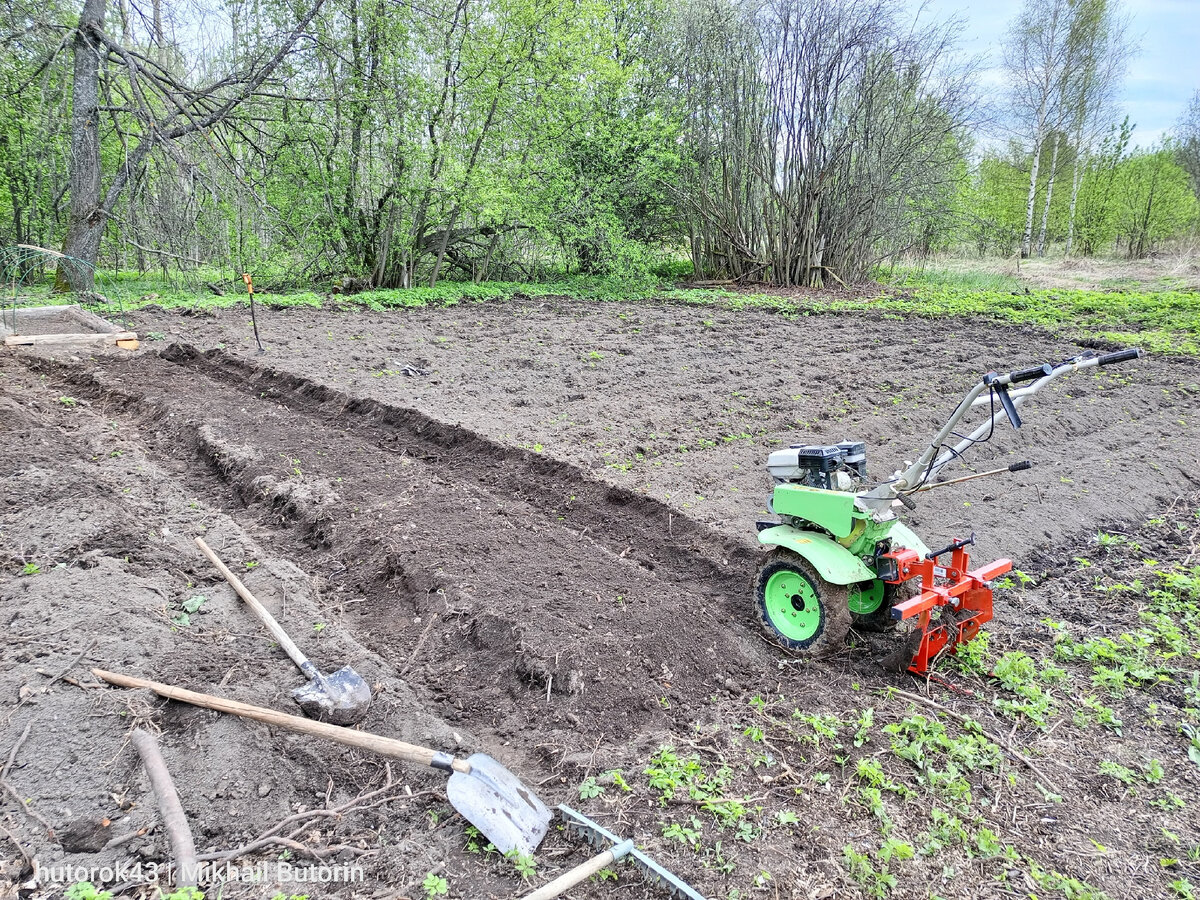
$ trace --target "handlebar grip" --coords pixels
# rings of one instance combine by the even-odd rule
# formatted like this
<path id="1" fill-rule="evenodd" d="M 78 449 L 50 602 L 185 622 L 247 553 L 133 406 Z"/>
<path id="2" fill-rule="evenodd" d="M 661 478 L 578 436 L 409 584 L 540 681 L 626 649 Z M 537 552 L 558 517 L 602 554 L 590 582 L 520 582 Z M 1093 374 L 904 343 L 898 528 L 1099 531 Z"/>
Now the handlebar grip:
<path id="1" fill-rule="evenodd" d="M 1030 469 L 1033 463 L 1027 460 L 1026 461 L 1022 461 L 1011 464 L 1008 468 L 1008 472 L 1016 472 Z"/>
<path id="2" fill-rule="evenodd" d="M 1015 383 L 1033 380 L 1049 375 L 1053 372 L 1053 368 L 1049 363 L 1012 373 L 1010 377 L 1010 383 Z"/>
<path id="3" fill-rule="evenodd" d="M 935 560 L 942 555 L 975 544 L 975 534 L 973 531 L 971 535 L 968 539 L 954 540 L 944 548 L 927 553 L 925 558 L 929 560 Z"/>
<path id="4" fill-rule="evenodd" d="M 1139 358 L 1143 355 L 1143 351 L 1139 348 L 1130 348 L 1100 356 L 1096 365 L 1103 366 L 1123 362 Z"/>

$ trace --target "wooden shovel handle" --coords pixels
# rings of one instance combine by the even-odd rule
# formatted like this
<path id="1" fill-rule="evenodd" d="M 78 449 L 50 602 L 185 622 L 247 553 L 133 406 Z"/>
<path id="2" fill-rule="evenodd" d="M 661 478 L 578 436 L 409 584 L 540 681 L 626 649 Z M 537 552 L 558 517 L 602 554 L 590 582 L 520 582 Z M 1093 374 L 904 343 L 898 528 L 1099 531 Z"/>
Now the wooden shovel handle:
<path id="1" fill-rule="evenodd" d="M 195 541 L 198 547 L 269 630 L 276 641 L 307 677 L 312 678 L 316 676 L 316 671 L 306 657 L 274 618 L 233 572 L 229 570 L 202 538 L 196 536 Z"/>
<path id="2" fill-rule="evenodd" d="M 265 708 L 128 675 L 92 668 L 92 674 L 103 681 L 122 687 L 148 689 L 163 697 L 261 722 L 298 733 L 330 739 L 344 745 L 373 752 L 419 765 L 433 767 L 435 760 L 446 760 L 446 754 L 398 740 L 288 714 Z M 453 770 L 469 774 L 472 767 L 464 760 L 454 759 L 449 763 Z"/>

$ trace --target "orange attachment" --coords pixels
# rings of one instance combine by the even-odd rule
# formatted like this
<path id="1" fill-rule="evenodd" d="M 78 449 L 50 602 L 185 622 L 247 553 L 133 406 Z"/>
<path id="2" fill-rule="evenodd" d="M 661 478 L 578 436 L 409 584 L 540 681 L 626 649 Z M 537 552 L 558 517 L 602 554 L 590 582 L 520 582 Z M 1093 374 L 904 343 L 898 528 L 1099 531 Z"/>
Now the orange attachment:
<path id="1" fill-rule="evenodd" d="M 904 549 L 893 551 L 883 557 L 896 560 L 898 577 L 889 583 L 897 584 L 916 578 L 920 578 L 922 591 L 918 596 L 892 607 L 892 618 L 901 620 L 917 617 L 920 640 L 908 670 L 919 675 L 927 674 L 934 660 L 948 647 L 950 653 L 955 653 L 959 644 L 972 640 L 977 635 L 981 625 L 992 619 L 993 607 L 993 592 L 989 582 L 1014 568 L 1011 560 L 1003 558 L 970 572 L 969 556 L 965 546 L 956 541 L 949 566 L 939 566 L 937 558 L 923 558 L 915 551 Z M 935 625 L 931 614 L 939 607 L 946 607 Z"/>
<path id="2" fill-rule="evenodd" d="M 252 275 L 249 273 L 243 273 L 242 277 L 244 284 L 247 286 L 249 294 L 253 294 L 254 290 L 253 286 Z"/>

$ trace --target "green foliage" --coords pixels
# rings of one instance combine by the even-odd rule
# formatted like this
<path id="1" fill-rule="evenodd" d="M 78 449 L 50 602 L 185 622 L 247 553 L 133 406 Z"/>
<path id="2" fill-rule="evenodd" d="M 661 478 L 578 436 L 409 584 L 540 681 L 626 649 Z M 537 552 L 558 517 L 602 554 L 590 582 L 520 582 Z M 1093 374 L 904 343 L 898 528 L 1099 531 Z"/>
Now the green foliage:
<path id="1" fill-rule="evenodd" d="M 1049 240 L 1065 242 L 1070 233 L 1073 249 L 1088 256 L 1107 251 L 1120 252 L 1134 259 L 1143 257 L 1169 239 L 1183 235 L 1196 224 L 1200 209 L 1187 172 L 1179 163 L 1177 148 L 1170 144 L 1150 149 L 1129 149 L 1133 130 L 1128 120 L 1113 128 L 1095 151 L 1080 154 L 1067 135 L 1058 136 L 1059 152 L 1055 165 L 1051 165 L 1055 139 L 1046 140 L 1040 164 L 1035 223 L 1039 221 L 1052 176 L 1055 180 L 1048 220 Z M 964 186 L 963 239 L 982 254 L 1013 255 L 1019 246 L 1025 226 L 1032 155 L 1024 148 L 1014 143 L 1002 152 L 987 153 Z M 1076 176 L 1079 182 L 1072 221 L 1072 193 Z"/>
<path id="2" fill-rule="evenodd" d="M 971 785 L 966 775 L 981 770 L 998 770 L 1002 758 L 1000 749 L 985 737 L 973 722 L 962 735 L 952 736 L 942 722 L 919 715 L 912 715 L 884 726 L 883 731 L 891 736 L 891 749 L 897 756 L 911 763 L 917 771 L 917 779 L 938 797 L 960 809 L 966 809 L 972 798 Z"/>
<path id="3" fill-rule="evenodd" d="M 537 864 L 532 856 L 525 854 L 514 848 L 504 855 L 511 861 L 517 873 L 523 881 L 528 881 L 536 872 Z"/>
<path id="4" fill-rule="evenodd" d="M 429 872 L 423 881 L 421 886 L 425 894 L 426 900 L 432 900 L 437 897 L 449 894 L 449 885 L 447 880 L 443 877 L 433 872 Z"/>
<path id="5" fill-rule="evenodd" d="M 1167 147 L 1145 151 L 1137 151 L 1122 161 L 1117 174 L 1117 188 L 1120 200 L 1115 221 L 1118 242 L 1124 240 L 1127 256 L 1140 259 L 1169 238 L 1176 236 L 1197 220 L 1198 204 L 1187 173 L 1178 165 L 1173 148 Z"/>
<path id="6" fill-rule="evenodd" d="M 1041 668 L 1028 654 L 1015 651 L 1004 654 L 996 660 L 993 673 L 999 682 L 1016 696 L 1015 700 L 999 696 L 994 701 L 997 708 L 1012 716 L 1025 716 L 1042 728 L 1048 727 L 1050 718 L 1057 713 L 1057 706 L 1050 694 L 1042 688 L 1038 681 L 1057 681 L 1062 670 Z"/>
<path id="7" fill-rule="evenodd" d="M 78 882 L 67 887 L 64 897 L 68 900 L 111 900 L 112 896 L 111 892 L 99 890 L 90 882 Z"/>
<path id="8" fill-rule="evenodd" d="M 720 797 L 732 775 L 732 771 L 724 765 L 713 772 L 706 771 L 698 756 L 680 757 L 673 747 L 661 747 L 644 771 L 650 786 L 659 792 L 660 805 L 665 806 L 682 789 L 689 799 L 703 803 Z"/>
<path id="9" fill-rule="evenodd" d="M 1032 291 L 978 290 L 953 284 L 941 285 L 918 274 L 911 274 L 897 283 L 899 290 L 872 301 L 875 308 L 935 318 L 977 315 L 1012 322 L 1034 324 L 1054 331 L 1096 337 L 1159 352 L 1200 354 L 1200 293 L 1179 291 L 1147 292 L 1143 291 L 1043 290 Z"/>
<path id="10" fill-rule="evenodd" d="M 578 791 L 580 799 L 592 799 L 599 796 L 604 793 L 604 787 L 598 784 L 595 777 L 590 776 L 581 783 Z"/>
<path id="11" fill-rule="evenodd" d="M 1107 895 L 1101 891 L 1075 878 L 1062 875 L 1054 871 L 1045 869 L 1030 859 L 1029 864 L 1029 874 L 1040 890 L 1061 895 L 1068 900 L 1107 900 Z"/>
<path id="12" fill-rule="evenodd" d="M 851 876 L 869 898 L 885 898 L 897 884 L 899 880 L 889 870 L 888 864 L 894 859 L 899 860 L 912 858 L 913 854 L 911 846 L 887 839 L 880 848 L 873 860 L 870 854 L 856 851 L 852 845 L 846 844 L 843 850 L 843 856 Z"/>

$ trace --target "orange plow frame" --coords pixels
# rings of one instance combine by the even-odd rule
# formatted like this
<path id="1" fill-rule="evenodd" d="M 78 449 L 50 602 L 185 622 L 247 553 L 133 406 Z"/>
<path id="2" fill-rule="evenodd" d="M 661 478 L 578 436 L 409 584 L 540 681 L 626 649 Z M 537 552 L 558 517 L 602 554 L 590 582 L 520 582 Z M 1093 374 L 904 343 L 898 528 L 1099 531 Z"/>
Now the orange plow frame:
<path id="1" fill-rule="evenodd" d="M 915 551 L 905 549 L 893 551 L 880 557 L 896 560 L 898 577 L 887 583 L 898 584 L 920 577 L 922 590 L 920 595 L 895 605 L 891 610 L 892 619 L 902 620 L 918 617 L 918 629 L 921 639 L 907 670 L 919 675 L 927 674 L 932 663 L 948 645 L 950 653 L 955 653 L 959 644 L 972 640 L 978 633 L 981 625 L 991 620 L 993 615 L 993 592 L 989 582 L 1014 568 L 1012 560 L 1003 558 L 969 572 L 969 555 L 964 542 L 955 541 L 953 545 L 950 566 L 941 566 L 935 557 L 923 558 Z M 949 607 L 950 616 L 944 611 L 937 625 L 932 623 L 932 612 L 939 607 Z"/>

